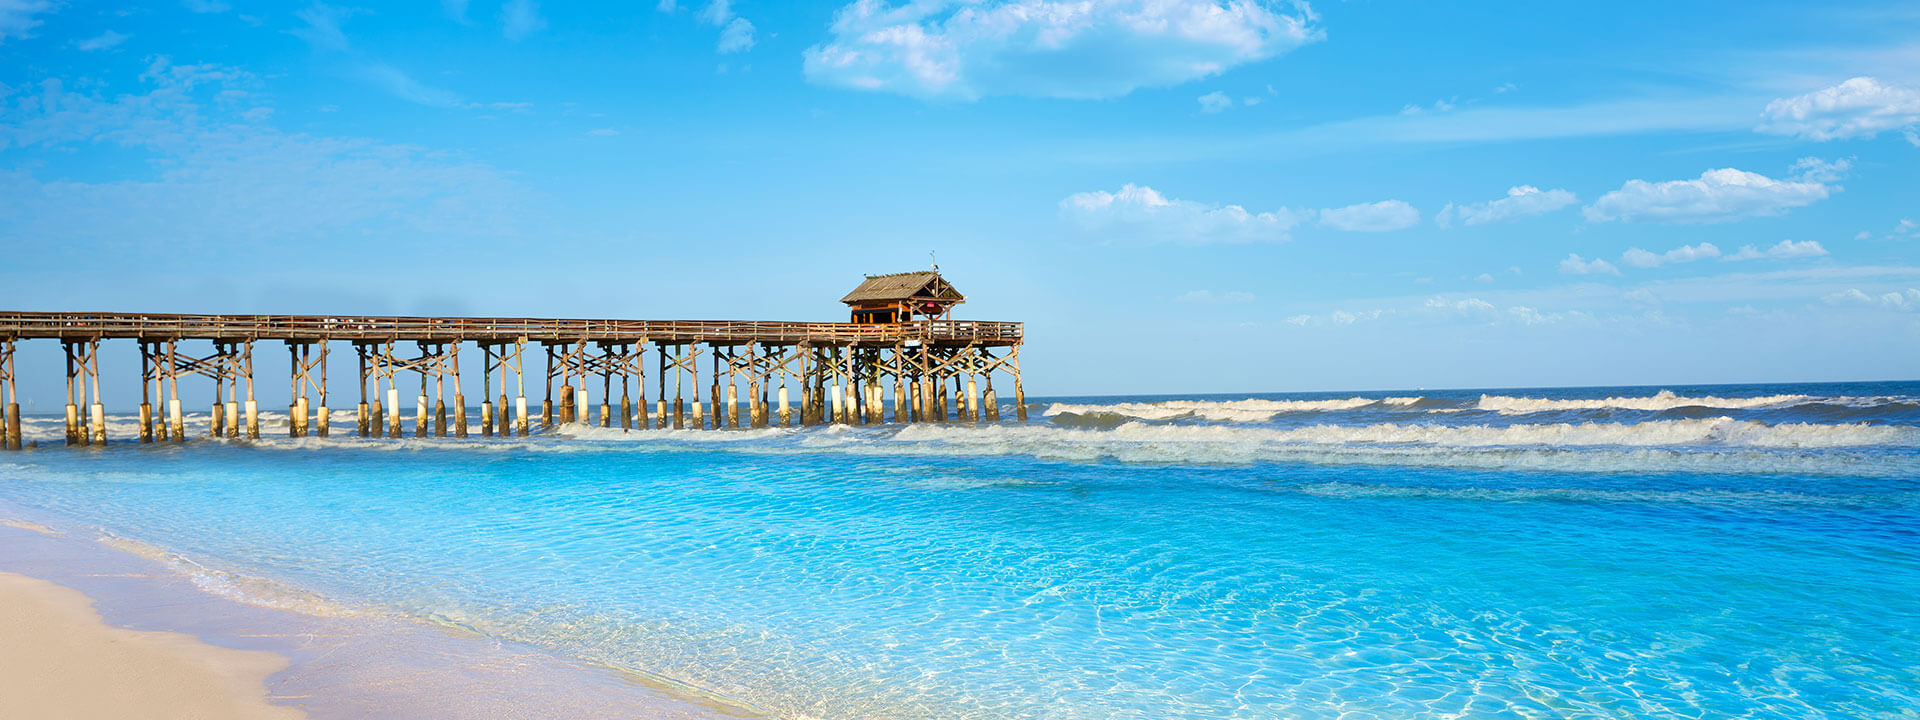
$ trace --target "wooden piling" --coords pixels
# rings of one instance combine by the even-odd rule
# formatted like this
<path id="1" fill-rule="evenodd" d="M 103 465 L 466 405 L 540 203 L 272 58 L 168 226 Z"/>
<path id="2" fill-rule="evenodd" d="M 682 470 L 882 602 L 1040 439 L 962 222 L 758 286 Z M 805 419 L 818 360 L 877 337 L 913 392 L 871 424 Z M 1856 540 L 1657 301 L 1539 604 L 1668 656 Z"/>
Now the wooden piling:
<path id="1" fill-rule="evenodd" d="M 183 409 L 180 403 L 178 390 L 179 370 L 176 341 L 167 340 L 168 388 L 168 410 L 171 423 L 171 434 L 175 442 L 182 442 L 186 440 Z"/>
<path id="2" fill-rule="evenodd" d="M 455 438 L 466 438 L 468 434 L 467 408 L 464 396 L 459 363 L 461 342 L 456 340 L 451 344 L 450 358 L 453 386 L 453 397 L 455 409 Z"/>
<path id="3" fill-rule="evenodd" d="M 14 357 L 16 349 L 16 340 L 11 337 L 0 337 L 0 402 L 4 403 L 0 408 L 0 447 L 10 450 L 22 450 L 21 420 L 15 380 L 15 368 Z"/>
<path id="4" fill-rule="evenodd" d="M 387 435 L 389 439 L 400 439 L 404 437 L 404 416 L 397 387 L 397 370 L 394 366 L 393 343 L 389 341 L 384 348 L 383 360 L 387 390 L 386 395 Z"/>
<path id="5" fill-rule="evenodd" d="M 327 372 L 327 361 L 329 350 L 326 341 L 322 340 L 319 344 L 320 353 L 318 398 L 319 402 L 316 415 L 317 435 L 322 438 L 328 437 L 330 432 L 330 411 L 328 405 Z"/>

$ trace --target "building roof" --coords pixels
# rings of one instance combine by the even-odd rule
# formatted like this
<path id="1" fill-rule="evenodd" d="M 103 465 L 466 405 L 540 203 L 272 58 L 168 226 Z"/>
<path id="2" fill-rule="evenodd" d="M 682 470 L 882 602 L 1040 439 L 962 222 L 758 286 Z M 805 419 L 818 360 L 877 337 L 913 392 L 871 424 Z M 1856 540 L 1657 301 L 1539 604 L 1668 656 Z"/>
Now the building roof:
<path id="1" fill-rule="evenodd" d="M 860 285 L 843 297 L 842 302 L 847 304 L 897 301 L 913 299 L 934 301 L 950 304 L 964 303 L 965 297 L 935 271 L 919 271 L 913 272 L 868 276 Z"/>

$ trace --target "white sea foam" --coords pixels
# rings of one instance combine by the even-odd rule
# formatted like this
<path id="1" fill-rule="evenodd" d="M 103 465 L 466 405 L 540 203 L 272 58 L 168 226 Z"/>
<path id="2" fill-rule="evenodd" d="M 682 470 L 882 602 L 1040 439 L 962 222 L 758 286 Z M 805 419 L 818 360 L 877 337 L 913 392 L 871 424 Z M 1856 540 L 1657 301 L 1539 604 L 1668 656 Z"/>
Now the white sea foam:
<path id="1" fill-rule="evenodd" d="M 1578 410 L 1614 410 L 1661 411 L 1690 407 L 1726 410 L 1781 408 L 1817 403 L 1863 408 L 1900 403 L 1916 403 L 1920 398 L 1893 396 L 1867 397 L 1826 397 L 1798 394 L 1783 394 L 1753 397 L 1685 396 L 1664 390 L 1649 396 L 1618 396 L 1599 398 L 1545 398 L 1485 394 L 1470 402 L 1415 396 L 1376 398 L 1356 397 L 1316 400 L 1181 400 L 1100 404 L 1078 403 L 1052 403 L 1040 415 L 1047 417 L 1063 415 L 1112 415 L 1153 421 L 1189 418 L 1218 422 L 1243 423 L 1263 422 L 1285 413 L 1335 412 L 1368 408 L 1384 410 L 1421 410 L 1434 413 L 1452 413 L 1472 409 L 1515 415 Z"/>
<path id="2" fill-rule="evenodd" d="M 184 576 L 202 590 L 241 603 L 290 611 L 317 617 L 340 617 L 370 614 L 370 610 L 354 608 L 327 600 L 317 595 L 274 580 L 217 569 L 159 547 L 127 538 L 108 536 L 99 539 L 107 546 L 157 562 Z"/>
<path id="3" fill-rule="evenodd" d="M 1183 417 L 1195 417 L 1207 420 L 1229 422 L 1257 422 L 1267 420 L 1280 413 L 1297 412 L 1324 412 L 1356 409 L 1382 403 L 1410 405 L 1422 398 L 1389 398 L 1385 400 L 1360 397 L 1338 399 L 1314 400 L 1275 400 L 1253 399 L 1230 401 L 1177 400 L 1158 402 L 1135 402 L 1108 404 L 1053 403 L 1040 414 L 1049 417 L 1065 413 L 1083 414 L 1110 413 L 1149 420 L 1162 420 Z"/>
<path id="4" fill-rule="evenodd" d="M 1703 446 L 1769 448 L 1920 447 L 1920 428 L 1893 425 L 1788 423 L 1774 424 L 1721 417 L 1625 423 L 1543 423 L 1500 426 L 1387 423 L 1355 426 L 1324 424 L 1298 428 L 1230 426 L 1179 426 L 1127 423 L 1110 430 L 1087 430 L 1031 425 L 967 427 L 921 425 L 905 426 L 894 436 L 894 440 L 947 442 L 1018 437 L 1082 440 L 1197 444 L 1420 445 L 1443 447 L 1578 447 L 1611 446 L 1648 447 Z"/>
<path id="5" fill-rule="evenodd" d="M 1066 428 L 1041 425 L 962 426 L 914 425 L 888 434 L 861 433 L 851 438 L 807 433 L 799 436 L 800 449 L 858 454 L 990 456 L 1021 455 L 1046 459 L 1181 464 L 1241 464 L 1263 462 L 1302 462 L 1318 464 L 1371 464 L 1587 472 L 1671 472 L 1844 474 L 1860 476 L 1897 476 L 1911 473 L 1912 454 L 1886 451 L 1920 448 L 1920 428 L 1877 425 L 1768 424 L 1759 422 L 1716 418 L 1621 424 L 1539 424 L 1502 427 L 1387 424 L 1360 426 L 1321 425 L 1294 429 L 1234 426 L 1173 426 L 1133 422 L 1110 429 Z"/>
<path id="6" fill-rule="evenodd" d="M 1817 398 L 1806 395 L 1789 394 L 1739 398 L 1709 396 L 1689 397 L 1663 390 L 1651 396 L 1637 396 L 1584 399 L 1556 399 L 1487 395 L 1482 395 L 1476 405 L 1478 409 L 1508 414 L 1528 414 L 1541 412 L 1590 409 L 1617 409 L 1657 411 L 1686 407 L 1700 407 L 1720 409 L 1745 409 L 1792 406 L 1817 401 L 1854 404 L 1855 398 Z"/>
<path id="7" fill-rule="evenodd" d="M 1066 427 L 1055 423 L 929 424 L 728 430 L 635 430 L 569 425 L 523 438 L 486 438 L 474 432 L 467 438 L 414 438 L 410 423 L 404 439 L 357 438 L 350 423 L 337 423 L 332 437 L 288 439 L 282 429 L 254 441 L 214 441 L 258 448 L 296 451 L 335 447 L 401 452 L 446 451 L 565 453 L 623 451 L 673 452 L 708 449 L 753 453 L 830 453 L 946 456 L 1012 455 L 1061 460 L 1220 464 L 1291 462 L 1589 471 L 1792 472 L 1878 476 L 1911 475 L 1914 450 L 1920 448 L 1920 427 L 1869 423 L 1770 423 L 1724 417 L 1694 418 L 1625 423 L 1436 424 L 1432 423 L 1318 424 L 1302 427 L 1220 424 L 1170 425 L 1116 417 L 1114 423 Z M 110 436 L 125 448 L 138 425 L 130 417 L 109 416 Z M 59 443 L 60 419 L 31 418 L 43 443 Z M 206 438 L 190 431 L 190 439 L 203 443 Z M 1242 401 L 1282 405 L 1280 401 Z"/>

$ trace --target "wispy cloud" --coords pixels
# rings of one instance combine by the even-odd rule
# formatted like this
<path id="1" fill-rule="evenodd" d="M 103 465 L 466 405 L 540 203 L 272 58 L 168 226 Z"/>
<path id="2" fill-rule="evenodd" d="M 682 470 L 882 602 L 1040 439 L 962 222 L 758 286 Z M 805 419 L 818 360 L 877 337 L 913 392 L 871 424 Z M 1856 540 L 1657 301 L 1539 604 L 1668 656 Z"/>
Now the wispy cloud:
<path id="1" fill-rule="evenodd" d="M 28 38 L 30 31 L 42 23 L 36 16 L 53 11 L 55 4 L 50 0 L 0 0 L 0 43 L 10 38 Z"/>
<path id="2" fill-rule="evenodd" d="M 899 6 L 860 0 L 842 7 L 830 28 L 831 39 L 805 51 L 804 72 L 812 82 L 861 90 L 890 92 L 926 99 L 969 101 L 987 96 L 1010 95 L 1084 99 L 1118 97 L 1140 88 L 1178 85 L 1281 54 L 1321 38 L 1314 13 L 1304 2 L 1279 8 L 1264 3 L 1205 0 L 1007 0 L 960 4 L 916 3 Z"/>
<path id="3" fill-rule="evenodd" d="M 1233 99 L 1221 91 L 1215 91 L 1196 98 L 1202 113 L 1217 113 L 1231 108 L 1234 104 Z"/>
<path id="4" fill-rule="evenodd" d="M 1420 216 L 1417 209 L 1400 200 L 1388 200 L 1378 202 L 1357 204 L 1341 208 L 1320 210 L 1319 221 L 1321 225 L 1348 232 L 1383 232 L 1405 229 L 1418 224 Z"/>
<path id="5" fill-rule="evenodd" d="M 354 47 L 344 31 L 344 23 L 361 11 L 317 3 L 294 13 L 304 25 L 288 32 L 305 41 L 316 50 L 344 56 L 346 73 L 398 99 L 426 106 L 451 108 L 471 106 L 456 93 L 420 82 L 405 71 L 387 62 L 363 57 Z"/>
<path id="6" fill-rule="evenodd" d="M 546 20 L 540 15 L 537 3 L 533 0 L 507 0 L 502 6 L 501 13 L 502 33 L 505 38 L 512 41 L 518 41 L 546 27 Z"/>
<path id="7" fill-rule="evenodd" d="M 109 29 L 100 35 L 84 40 L 75 43 L 75 48 L 89 52 L 109 49 L 119 45 L 129 38 L 130 36 Z"/>
<path id="8" fill-rule="evenodd" d="M 450 91 L 420 83 L 406 73 L 388 64 L 375 62 L 364 64 L 360 70 L 360 76 L 371 84 L 392 96 L 408 102 L 434 107 L 457 107 L 465 105 L 459 96 Z"/>
<path id="9" fill-rule="evenodd" d="M 289 32 L 317 49 L 344 52 L 352 49 L 341 27 L 356 12 L 350 9 L 316 3 L 295 12 L 296 16 L 304 25 Z"/>
<path id="10" fill-rule="evenodd" d="M 110 97 L 60 90 L 63 82 L 43 82 L 52 91 L 0 103 L 0 147 L 34 146 L 61 149 L 95 144 L 127 149 L 154 164 L 153 179 L 97 181 L 41 178 L 28 169 L 0 171 L 0 238 L 66 239 L 139 254 L 145 247 L 253 247 L 264 237 L 341 242 L 389 242 L 398 237 L 497 235 L 516 232 L 524 192 L 506 174 L 484 165 L 414 147 L 281 131 L 265 123 L 271 114 L 221 100 L 255 81 L 246 72 L 212 65 L 174 65 L 161 59 L 140 75 L 146 91 L 118 93 Z"/>
<path id="11" fill-rule="evenodd" d="M 723 55 L 750 51 L 756 43 L 755 35 L 756 29 L 753 23 L 735 12 L 730 0 L 711 0 L 693 15 L 702 24 L 721 28 L 715 51 Z M 681 5 L 675 0 L 659 0 L 656 5 L 657 11 L 670 14 L 679 11 Z"/>
<path id="12" fill-rule="evenodd" d="M 217 0 L 183 0 L 183 6 L 191 12 L 201 14 L 215 14 L 225 12 L 231 8 L 227 3 Z"/>

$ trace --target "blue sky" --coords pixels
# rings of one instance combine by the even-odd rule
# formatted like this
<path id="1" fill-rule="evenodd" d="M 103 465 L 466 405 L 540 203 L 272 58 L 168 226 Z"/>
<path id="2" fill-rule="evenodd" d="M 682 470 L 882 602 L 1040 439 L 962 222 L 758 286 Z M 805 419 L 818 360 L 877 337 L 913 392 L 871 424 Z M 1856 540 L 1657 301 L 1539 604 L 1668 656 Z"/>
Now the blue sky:
<path id="1" fill-rule="evenodd" d="M 269 4 L 216 0 L 139 4 L 0 0 L 0 303 L 14 308 L 222 312 L 486 314 L 653 318 L 840 319 L 837 298 L 863 274 L 924 268 L 930 251 L 969 298 L 961 317 L 1027 321 L 1029 383 L 1034 393 L 1213 392 L 1914 378 L 1920 360 L 1920 11 L 1911 3 L 1610 3 L 1222 2 L 1218 0 L 773 3 L 756 2 Z"/>

